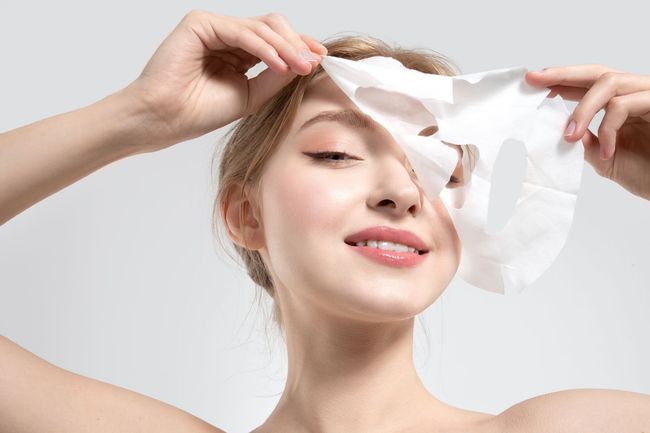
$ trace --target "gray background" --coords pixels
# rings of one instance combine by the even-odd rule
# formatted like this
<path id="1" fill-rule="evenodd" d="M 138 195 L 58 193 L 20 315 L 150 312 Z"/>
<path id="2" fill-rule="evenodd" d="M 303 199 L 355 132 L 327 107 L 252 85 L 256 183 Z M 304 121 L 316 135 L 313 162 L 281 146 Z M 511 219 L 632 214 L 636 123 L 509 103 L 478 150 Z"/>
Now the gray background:
<path id="1" fill-rule="evenodd" d="M 248 431 L 265 420 L 282 392 L 286 361 L 281 342 L 271 334 L 268 347 L 263 325 L 270 310 L 253 308 L 254 289 L 244 272 L 213 245 L 209 223 L 214 187 L 210 184 L 209 159 L 224 129 L 155 153 L 139 155 L 111 164 L 28 209 L 0 228 L 0 332 L 55 365 L 136 391 L 175 405 L 228 431 Z M 589 2 L 548 2 L 536 6 L 522 2 L 440 2 L 437 6 L 412 0 L 390 4 L 351 2 L 139 2 L 23 1 L 0 5 L 0 34 L 2 73 L 0 84 L 0 130 L 7 130 L 92 103 L 134 80 L 155 50 L 186 12 L 195 8 L 236 16 L 253 16 L 275 11 L 286 15 L 295 30 L 321 39 L 339 32 L 367 33 L 405 46 L 428 47 L 447 55 L 466 73 L 520 65 L 531 68 L 598 62 L 635 73 L 650 74 L 650 60 L 639 48 L 647 37 L 647 13 L 642 2 L 620 1 L 595 9 Z M 571 388 L 614 388 L 650 394 L 650 274 L 647 248 L 650 243 L 650 203 L 601 178 L 586 164 L 570 237 L 551 269 L 520 295 L 504 296 L 478 290 L 457 278 L 416 324 L 416 363 L 426 385 L 439 398 L 455 406 L 494 413 L 535 395 Z M 596 133 L 603 111 L 590 124 Z"/>

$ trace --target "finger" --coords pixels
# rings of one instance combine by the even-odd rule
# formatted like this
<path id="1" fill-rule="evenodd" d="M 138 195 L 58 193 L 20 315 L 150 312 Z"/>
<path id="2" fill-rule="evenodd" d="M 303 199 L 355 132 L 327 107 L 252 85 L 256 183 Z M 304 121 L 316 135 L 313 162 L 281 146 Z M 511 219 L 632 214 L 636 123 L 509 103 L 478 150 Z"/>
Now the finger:
<path id="1" fill-rule="evenodd" d="M 646 113 L 650 112 L 650 90 L 647 91 L 634 93 L 615 97 L 611 99 L 607 105 L 604 116 L 598 131 L 598 138 L 600 143 L 601 159 L 610 159 L 613 155 L 615 151 L 617 133 L 629 116 L 640 116 Z"/>
<path id="2" fill-rule="evenodd" d="M 205 47 L 213 51 L 227 50 L 231 47 L 241 49 L 264 61 L 268 66 L 279 73 L 283 73 L 289 70 L 288 66 L 280 57 L 276 49 L 247 26 L 244 20 L 238 20 L 230 18 L 225 18 L 216 14 L 205 12 L 193 12 L 185 19 L 191 29 L 199 38 Z"/>
<path id="3" fill-rule="evenodd" d="M 562 67 L 554 67 L 546 68 L 542 71 L 531 71 L 526 73 L 526 79 L 534 85 L 548 87 L 556 85 L 563 85 L 577 87 L 590 88 L 604 73 L 611 72 L 624 73 L 624 71 L 618 70 L 607 66 L 595 64 L 589 64 L 585 65 L 577 65 Z"/>
<path id="4" fill-rule="evenodd" d="M 291 81 L 297 75 L 290 71 L 280 74 L 269 68 L 267 68 L 253 78 L 248 80 L 249 87 L 247 105 L 243 115 L 246 116 L 257 112 L 266 101 Z"/>
<path id="5" fill-rule="evenodd" d="M 564 100 L 579 101 L 584 96 L 588 89 L 577 87 L 563 86 L 558 85 L 558 86 L 550 86 L 551 92 L 547 96 L 547 98 L 553 98 L 559 94 Z"/>
<path id="6" fill-rule="evenodd" d="M 312 69 L 312 64 L 300 54 L 304 51 L 310 51 L 304 42 L 291 30 L 286 28 L 289 24 L 281 24 L 280 18 L 272 18 L 265 17 L 265 19 L 275 27 L 272 27 L 265 22 L 253 20 L 253 27 L 257 34 L 275 47 L 282 59 L 289 64 L 294 72 L 301 75 L 306 75 L 310 73 Z"/>
<path id="7" fill-rule="evenodd" d="M 571 117 L 576 123 L 576 127 L 572 134 L 564 136 L 571 141 L 583 136 L 589 124 L 597 112 L 604 107 L 613 97 L 630 93 L 634 91 L 646 89 L 639 89 L 642 85 L 639 81 L 638 76 L 634 74 L 608 72 L 601 76 L 586 93 L 575 109 Z M 648 77 L 648 84 L 646 88 L 650 90 L 650 77 Z"/>
<path id="8" fill-rule="evenodd" d="M 327 52 L 327 48 L 314 39 L 307 35 L 298 33 L 292 28 L 287 19 L 283 15 L 276 13 L 271 13 L 259 18 L 271 28 L 291 43 L 300 52 L 305 49 L 324 56 Z"/>
<path id="9" fill-rule="evenodd" d="M 600 159 L 600 147 L 599 138 L 588 129 L 586 133 L 581 140 L 584 147 L 584 160 L 592 166 L 598 175 L 609 179 L 611 176 L 613 164 L 613 159 L 606 160 Z"/>
<path id="10" fill-rule="evenodd" d="M 287 62 L 282 57 L 273 44 L 269 43 L 266 39 L 262 37 L 256 32 L 250 29 L 243 29 L 240 37 L 243 49 L 249 49 L 252 54 L 259 58 L 267 64 L 267 66 L 279 73 L 285 73 L 291 69 Z"/>
<path id="11" fill-rule="evenodd" d="M 328 50 L 325 46 L 316 40 L 305 34 L 300 34 L 300 36 L 310 49 L 312 51 L 321 55 L 322 56 L 327 55 Z"/>

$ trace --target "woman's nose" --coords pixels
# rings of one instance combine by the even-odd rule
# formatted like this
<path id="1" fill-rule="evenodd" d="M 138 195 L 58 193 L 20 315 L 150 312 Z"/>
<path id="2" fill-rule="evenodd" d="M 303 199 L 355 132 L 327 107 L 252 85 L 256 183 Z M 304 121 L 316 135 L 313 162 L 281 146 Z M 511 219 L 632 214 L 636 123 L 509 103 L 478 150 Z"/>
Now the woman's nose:
<path id="1" fill-rule="evenodd" d="M 409 212 L 414 216 L 418 214 L 422 207 L 422 191 L 419 185 L 412 168 L 404 156 L 404 163 L 391 156 L 378 167 L 374 189 L 371 193 L 368 200 L 368 205 L 381 211 L 388 212 L 397 216 L 401 216 Z"/>

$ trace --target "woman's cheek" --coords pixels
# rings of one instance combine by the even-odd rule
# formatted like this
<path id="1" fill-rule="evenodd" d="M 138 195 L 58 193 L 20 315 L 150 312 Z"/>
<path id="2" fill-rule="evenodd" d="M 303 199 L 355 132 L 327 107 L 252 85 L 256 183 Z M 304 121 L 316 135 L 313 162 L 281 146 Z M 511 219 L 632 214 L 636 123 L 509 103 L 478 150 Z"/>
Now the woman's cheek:
<path id="1" fill-rule="evenodd" d="M 446 206 L 440 197 L 432 202 L 434 208 L 437 215 L 437 219 L 442 228 L 439 232 L 445 238 L 438 240 L 437 244 L 444 245 L 453 253 L 457 261 L 460 261 L 461 251 L 461 243 L 455 226 Z"/>
<path id="2" fill-rule="evenodd" d="M 350 221 L 346 222 L 346 216 L 351 208 L 354 195 L 353 188 L 354 183 L 344 173 L 322 168 L 306 167 L 299 170 L 293 170 L 282 177 L 277 193 L 279 194 L 278 201 L 288 223 L 296 229 L 311 232 L 325 230 L 334 234 L 339 233 L 343 227 L 350 226 Z"/>
<path id="3" fill-rule="evenodd" d="M 346 229 L 358 226 L 358 222 L 350 221 L 351 208 L 350 193 L 342 182 L 326 170 L 312 167 L 295 167 L 290 170 L 276 172 L 272 182 L 267 182 L 264 187 L 263 206 L 264 234 L 270 262 L 275 274 L 287 285 L 299 287 L 316 274 L 336 262 L 338 254 L 327 254 L 336 249 L 338 244 L 342 249 Z M 314 258 L 319 259 L 320 267 L 313 268 Z"/>

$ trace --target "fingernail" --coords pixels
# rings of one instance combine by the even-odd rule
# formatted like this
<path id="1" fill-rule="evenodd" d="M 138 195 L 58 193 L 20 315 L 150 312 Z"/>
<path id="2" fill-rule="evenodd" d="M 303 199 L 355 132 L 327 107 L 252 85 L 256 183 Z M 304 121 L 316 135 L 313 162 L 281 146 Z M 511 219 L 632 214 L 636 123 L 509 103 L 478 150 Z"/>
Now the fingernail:
<path id="1" fill-rule="evenodd" d="M 576 128 L 576 124 L 575 120 L 572 119 L 567 128 L 564 135 L 566 136 L 570 136 L 574 132 Z"/>
<path id="2" fill-rule="evenodd" d="M 303 49 L 300 54 L 306 61 L 315 61 L 319 60 L 319 57 L 318 57 L 311 52 L 311 51 L 307 49 Z"/>

